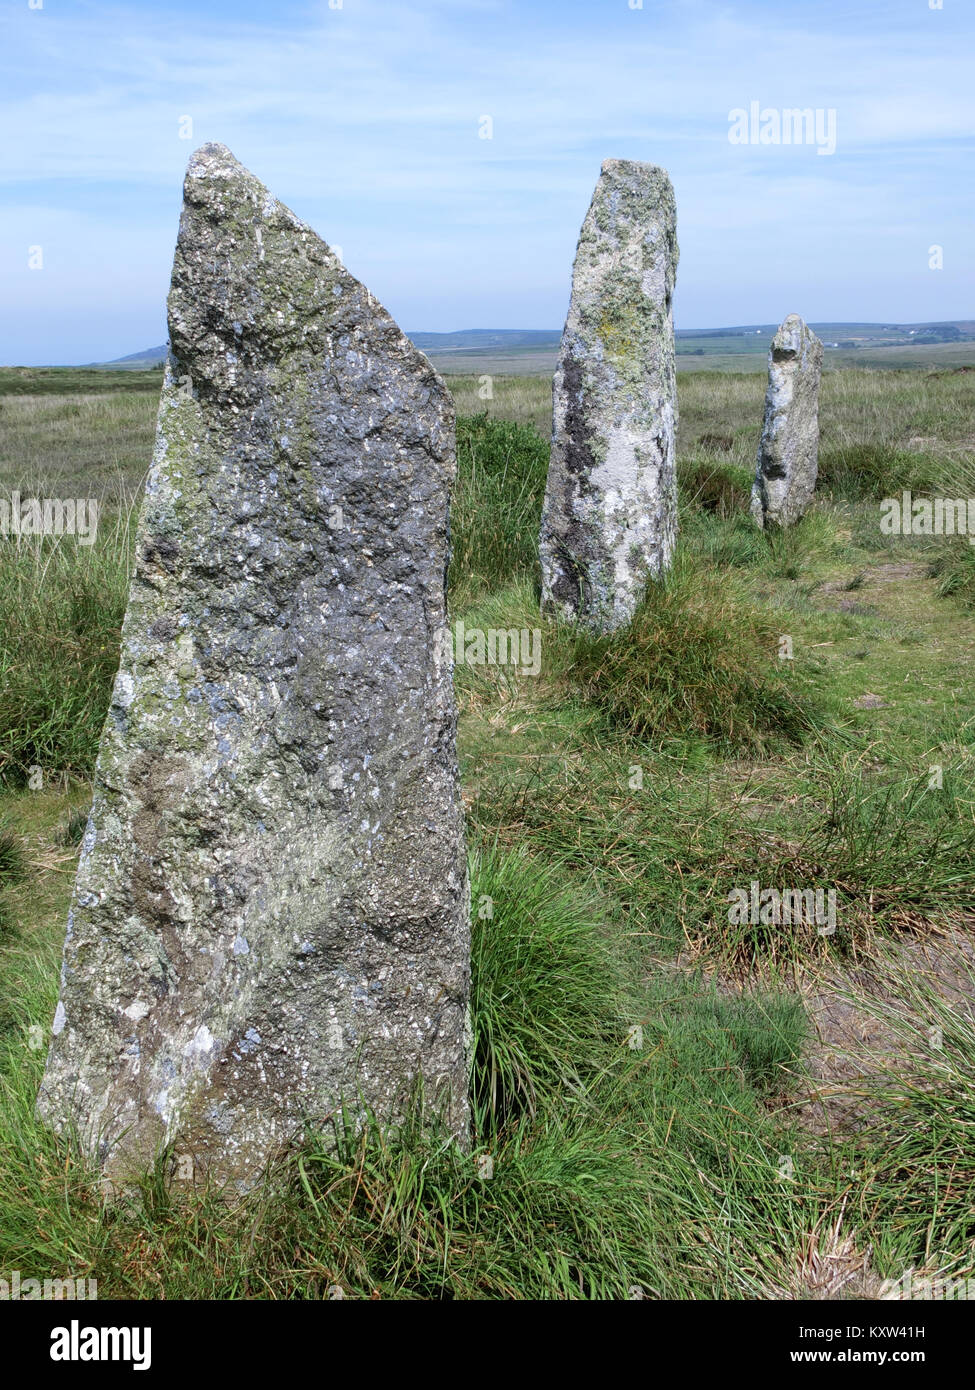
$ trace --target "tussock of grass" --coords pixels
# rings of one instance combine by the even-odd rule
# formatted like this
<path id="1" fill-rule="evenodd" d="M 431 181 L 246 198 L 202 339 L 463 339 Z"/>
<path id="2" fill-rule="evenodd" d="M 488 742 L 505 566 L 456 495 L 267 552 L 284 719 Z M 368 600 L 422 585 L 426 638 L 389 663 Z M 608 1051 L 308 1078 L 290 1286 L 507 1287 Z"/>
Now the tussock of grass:
<path id="1" fill-rule="evenodd" d="M 727 841 L 740 865 L 737 886 L 747 887 L 749 875 L 759 879 L 763 888 L 795 886 L 836 890 L 837 898 L 835 931 L 819 935 L 817 926 L 751 923 L 733 927 L 716 915 L 696 939 L 731 961 L 810 960 L 817 954 L 857 954 L 874 946 L 879 931 L 899 932 L 928 915 L 966 907 L 975 891 L 975 831 L 970 812 L 971 784 L 949 775 L 940 789 L 929 788 L 927 775 L 891 777 L 867 770 L 850 754 L 833 761 L 818 750 L 812 753 L 808 799 L 815 811 L 801 835 L 788 841 L 766 836 L 748 852 L 748 838 Z"/>
<path id="2" fill-rule="evenodd" d="M 769 540 L 744 509 L 726 517 L 691 506 L 682 519 L 682 539 L 686 548 L 691 549 L 703 562 L 716 568 L 745 569 L 759 569 L 768 564 L 770 555 Z"/>
<path id="3" fill-rule="evenodd" d="M 718 577 L 698 566 L 685 554 L 663 582 L 648 584 L 646 596 L 629 627 L 614 634 L 595 636 L 580 632 L 573 636 L 571 676 L 586 698 L 601 709 L 614 726 L 631 737 L 652 740 L 675 735 L 701 737 L 730 750 L 760 747 L 774 736 L 798 742 L 815 725 L 817 714 L 813 698 L 793 690 L 778 669 L 779 626 Z"/>
<path id="4" fill-rule="evenodd" d="M 775 994 L 736 995 L 705 997 L 695 1001 L 691 1016 L 696 1021 L 710 1019 L 713 1027 L 724 1037 L 729 1053 L 743 1072 L 746 1082 L 757 1090 L 769 1092 L 787 1087 L 789 1074 L 801 1052 L 806 1032 L 806 1019 L 800 1003 L 795 997 Z"/>
<path id="5" fill-rule="evenodd" d="M 685 505 L 697 507 L 706 512 L 715 514 L 723 518 L 749 512 L 753 471 L 729 462 L 716 462 L 712 459 L 681 459 L 678 464 L 678 484 L 679 498 Z"/>
<path id="6" fill-rule="evenodd" d="M 936 552 L 930 562 L 929 574 L 937 580 L 937 592 L 940 597 L 957 599 L 968 610 L 975 609 L 975 548 L 966 536 L 936 538 L 932 543 Z M 967 500 L 975 496 L 975 459 L 969 450 L 950 464 L 937 491 L 942 497 Z"/>
<path id="7" fill-rule="evenodd" d="M 848 499 L 879 499 L 899 495 L 904 488 L 921 493 L 935 485 L 939 476 L 939 465 L 930 455 L 902 450 L 888 443 L 873 443 L 857 442 L 820 451 L 817 490 Z"/>
<path id="8" fill-rule="evenodd" d="M 73 539 L 24 541 L 0 540 L 0 780 L 22 781 L 35 765 L 46 775 L 72 773 L 89 776 L 93 768 L 119 656 L 119 638 L 129 587 L 129 518 L 123 516 L 114 526 L 105 526 L 92 546 L 81 546 Z"/>
<path id="9" fill-rule="evenodd" d="M 937 593 L 941 598 L 956 597 L 967 609 L 975 608 L 975 549 L 965 540 L 944 540 L 939 547 L 939 552 L 930 565 L 930 574 L 938 580 Z"/>
<path id="10" fill-rule="evenodd" d="M 824 812 L 808 841 L 809 852 L 823 865 L 831 883 L 841 885 L 847 896 L 875 921 L 888 920 L 892 912 L 967 906 L 975 889 L 975 826 L 971 817 L 972 780 L 949 772 L 941 787 L 931 787 L 927 769 L 922 775 L 883 777 L 844 757 L 837 763 L 823 759 L 819 764 L 818 777 Z"/>
<path id="11" fill-rule="evenodd" d="M 74 807 L 70 811 L 61 836 L 61 843 L 67 848 L 79 846 L 84 836 L 88 819 L 88 809 L 83 807 Z"/>
<path id="12" fill-rule="evenodd" d="M 788 528 L 763 532 L 747 514 L 739 513 L 726 518 L 693 510 L 688 513 L 683 533 L 685 545 L 706 565 L 716 568 L 744 569 L 772 579 L 798 579 L 811 568 L 840 555 L 844 549 L 838 537 L 835 517 L 814 508 L 797 524 Z"/>
<path id="13" fill-rule="evenodd" d="M 0 927 L 5 927 L 9 918 L 9 911 L 4 891 L 7 886 L 22 879 L 26 872 L 26 860 L 20 840 L 10 831 L 0 827 Z"/>
<path id="14" fill-rule="evenodd" d="M 452 556 L 448 580 L 452 602 L 464 602 L 524 574 L 534 577 L 538 556 L 538 535 L 550 447 L 531 425 L 480 416 L 457 418 L 457 476 L 451 503 Z"/>
<path id="15" fill-rule="evenodd" d="M 494 1121 L 537 1110 L 540 1096 L 579 1082 L 578 1070 L 596 1067 L 613 1025 L 617 1046 L 625 976 L 619 951 L 598 914 L 598 904 L 565 884 L 564 874 L 555 867 L 533 862 L 523 849 L 505 854 L 490 849 L 478 855 L 473 868 L 478 890 L 473 906 L 477 920 L 472 953 L 472 989 L 475 1063 L 474 1100 Z"/>
<path id="16" fill-rule="evenodd" d="M 23 878 L 25 871 L 25 858 L 22 846 L 18 838 L 10 831 L 0 827 L 0 888 Z"/>
<path id="17" fill-rule="evenodd" d="M 968 609 L 975 609 L 975 548 L 966 541 L 955 541 L 945 540 L 941 545 L 938 554 L 931 564 L 930 574 L 938 580 L 937 593 L 941 598 L 955 597 Z"/>

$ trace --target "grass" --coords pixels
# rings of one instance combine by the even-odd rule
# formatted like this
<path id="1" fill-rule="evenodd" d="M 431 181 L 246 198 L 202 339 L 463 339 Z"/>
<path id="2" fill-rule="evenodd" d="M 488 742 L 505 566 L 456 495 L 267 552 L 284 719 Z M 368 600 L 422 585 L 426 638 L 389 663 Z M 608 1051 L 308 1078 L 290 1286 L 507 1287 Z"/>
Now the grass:
<path id="1" fill-rule="evenodd" d="M 717 515 L 724 519 L 748 513 L 753 473 L 739 465 L 716 462 L 713 457 L 703 459 L 695 458 L 681 461 L 678 473 L 679 500 L 686 506 Z M 723 440 L 731 447 L 731 436 L 723 436 Z M 714 436 L 703 436 L 704 440 L 713 440 Z"/>
<path id="2" fill-rule="evenodd" d="M 8 397 L 67 396 L 91 396 L 96 395 L 114 397 L 120 394 L 138 395 L 144 398 L 161 390 L 163 370 L 122 370 L 114 371 L 80 367 L 75 368 L 15 367 L 0 369 L 0 396 Z M 13 410 L 24 409 L 22 403 L 16 402 Z"/>
<path id="3" fill-rule="evenodd" d="M 36 768 L 42 776 L 89 775 L 92 771 L 118 660 L 119 633 L 127 599 L 131 561 L 132 517 L 124 512 L 101 530 L 93 545 L 83 547 L 70 538 L 0 539 L 0 707 L 0 783 L 23 784 Z"/>
<path id="4" fill-rule="evenodd" d="M 102 1298 L 629 1298 L 769 1298 L 808 1284 L 811 1249 L 833 1237 L 871 1255 L 881 1275 L 975 1263 L 968 1152 L 975 1081 L 970 1020 L 930 980 L 891 989 L 891 1070 L 872 1079 L 871 1121 L 860 1132 L 816 1135 L 799 1123 L 811 1029 L 797 980 L 841 975 L 853 990 L 865 965 L 968 912 L 973 889 L 975 730 L 973 575 L 968 543 L 881 534 L 879 499 L 905 489 L 971 495 L 971 373 L 830 372 L 823 382 L 821 481 L 816 503 L 800 527 L 768 539 L 746 515 L 765 381 L 761 374 L 702 371 L 680 376 L 680 555 L 668 582 L 652 588 L 627 634 L 596 638 L 541 618 L 536 587 L 537 533 L 547 466 L 550 383 L 529 377 L 494 377 L 487 401 L 479 378 L 450 378 L 460 413 L 449 596 L 452 617 L 469 627 L 538 630 L 543 645 L 538 675 L 503 666 L 457 667 L 458 734 L 472 851 L 474 1135 L 468 1155 L 413 1119 L 394 1132 L 377 1124 L 306 1137 L 248 1200 L 229 1208 L 205 1190 L 175 1195 L 162 1166 L 122 1203 L 106 1208 L 83 1157 L 38 1127 L 32 1112 L 57 990 L 59 951 L 131 566 L 131 519 L 151 441 L 155 404 L 150 391 L 88 388 L 78 375 L 56 393 L 43 372 L 27 388 L 0 372 L 0 473 L 4 487 L 105 499 L 97 545 L 0 543 L 0 1271 L 97 1277 Z M 757 880 L 763 888 L 833 888 L 838 896 L 837 933 L 730 921 L 729 894 Z M 939 1017 L 946 1045 L 933 1056 L 918 1044 Z"/>
<path id="5" fill-rule="evenodd" d="M 23 850 L 15 835 L 10 830 L 0 829 L 0 889 L 7 884 L 23 878 L 25 874 L 25 868 Z"/>
<path id="6" fill-rule="evenodd" d="M 129 377 L 137 374 L 123 373 L 120 389 L 56 395 L 42 392 L 22 395 L 4 392 L 10 378 L 0 369 L 0 474 L 4 495 L 18 488 L 23 497 L 96 498 L 110 511 L 124 507 L 142 487 L 150 460 L 159 386 L 152 392 L 132 389 Z"/>
<path id="7" fill-rule="evenodd" d="M 473 417 L 459 417 L 457 432 L 457 476 L 451 506 L 452 555 L 449 580 L 452 602 L 468 601 L 500 587 L 517 576 L 533 574 L 537 564 L 539 516 L 548 463 L 548 449 L 531 425 L 505 420 L 490 420 L 485 411 Z"/>
<path id="8" fill-rule="evenodd" d="M 860 1086 L 870 1110 L 870 1120 L 843 1142 L 843 1161 L 865 1175 L 858 1205 L 870 1208 L 882 1242 L 898 1251 L 891 1263 L 900 1275 L 917 1264 L 944 1278 L 971 1280 L 975 1275 L 975 1217 L 970 1196 L 975 1176 L 970 1138 L 975 1118 L 975 1025 L 970 1007 L 959 1007 L 956 997 L 948 997 L 930 969 L 909 964 L 889 946 L 880 952 L 877 969 L 884 987 L 868 1001 L 869 1012 L 886 1030 L 892 1054 L 911 1059 L 909 1065 L 884 1065 Z M 975 975 L 970 957 L 953 984 L 970 999 L 975 992 Z"/>
<path id="9" fill-rule="evenodd" d="M 942 597 L 954 597 L 970 611 L 975 609 L 975 549 L 968 536 L 939 538 L 934 544 L 930 568 L 931 575 L 937 579 L 937 592 Z M 956 453 L 942 485 L 941 496 L 953 498 L 975 498 L 975 451 Z M 970 509 L 975 523 L 975 507 Z"/>
<path id="10" fill-rule="evenodd" d="M 31 1110 L 43 1057 L 24 1048 L 22 1016 L 45 1017 L 51 1005 L 56 924 L 48 929 L 50 952 L 8 951 L 3 978 L 19 999 L 2 998 L 3 1081 L 0 1085 L 0 1267 L 57 1270 L 99 1279 L 99 1297 L 321 1297 L 338 1288 L 347 1297 L 450 1298 L 624 1298 L 634 1288 L 695 1298 L 745 1289 L 751 1267 L 772 1259 L 794 1220 L 795 1195 L 775 1180 L 776 1137 L 763 1100 L 796 1062 L 804 1027 L 795 1004 L 757 999 L 721 1001 L 692 980 L 647 988 L 635 956 L 596 900 L 558 886 L 556 872 L 525 855 L 486 848 L 471 863 L 475 904 L 493 901 L 493 915 L 474 914 L 475 1137 L 470 1155 L 413 1121 L 392 1132 L 370 1123 L 356 1133 L 337 1115 L 332 1134 L 310 1138 L 272 1171 L 264 1191 L 229 1209 L 210 1192 L 174 1198 L 160 1172 L 148 1174 L 140 1191 L 107 1208 L 82 1157 L 38 1128 Z M 713 1249 L 706 1232 L 722 1233 L 729 1207 L 735 1211 L 739 1239 L 751 1233 L 750 1265 L 738 1268 L 732 1247 Z M 778 1244 L 765 1222 L 772 1207 L 781 1208 Z"/>
<path id="11" fill-rule="evenodd" d="M 522 850 L 503 853 L 494 848 L 479 855 L 475 863 L 477 930 L 472 957 L 472 1002 L 475 1066 L 474 1103 L 493 1127 L 520 1116 L 537 1114 L 546 1096 L 585 1082 L 621 1042 L 626 984 L 625 965 L 608 924 L 600 922 L 599 901 L 561 885 L 558 867 L 536 863 Z"/>
<path id="12" fill-rule="evenodd" d="M 570 668 L 584 698 L 605 713 L 614 728 L 633 738 L 653 741 L 676 736 L 710 739 L 726 751 L 745 751 L 762 746 L 775 734 L 797 742 L 822 718 L 811 695 L 797 692 L 782 674 L 788 666 L 777 659 L 781 623 L 754 607 L 723 578 L 695 563 L 686 553 L 679 557 L 665 582 L 652 586 L 626 631 L 606 636 L 573 633 Z"/>
<path id="13" fill-rule="evenodd" d="M 975 550 L 966 541 L 956 541 L 952 543 L 945 543 L 931 563 L 931 574 L 938 580 L 937 591 L 940 597 L 955 597 L 970 609 L 975 608 Z"/>
<path id="14" fill-rule="evenodd" d="M 890 495 L 895 478 L 899 488 L 922 494 L 938 484 L 939 470 L 938 460 L 927 453 L 900 451 L 888 444 L 857 443 L 823 451 L 820 459 L 817 485 L 836 497 L 857 499 L 866 498 L 879 500 Z"/>
<path id="15" fill-rule="evenodd" d="M 9 917 L 9 908 L 4 892 L 5 887 L 24 878 L 26 874 L 25 858 L 22 846 L 14 833 L 0 826 L 0 930 L 4 927 Z"/>

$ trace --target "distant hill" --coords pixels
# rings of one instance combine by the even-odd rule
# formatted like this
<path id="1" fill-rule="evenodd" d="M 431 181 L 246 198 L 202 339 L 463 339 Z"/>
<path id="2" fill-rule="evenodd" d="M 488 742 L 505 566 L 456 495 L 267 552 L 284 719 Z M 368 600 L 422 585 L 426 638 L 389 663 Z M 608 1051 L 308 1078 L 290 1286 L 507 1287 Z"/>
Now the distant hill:
<path id="1" fill-rule="evenodd" d="M 445 333 L 425 332 L 412 332 L 407 335 L 417 348 L 426 354 L 434 356 L 443 353 L 484 353 L 557 350 L 562 330 L 492 330 L 472 329 Z M 163 364 L 167 356 L 168 346 L 164 344 L 106 362 L 87 364 L 96 369 L 129 370 L 141 370 Z"/>
<path id="2" fill-rule="evenodd" d="M 826 348 L 851 350 L 863 347 L 898 346 L 975 341 L 975 320 L 908 324 L 833 322 L 812 322 L 810 326 L 824 342 Z M 699 330 L 677 330 L 675 335 L 680 343 L 721 340 L 723 352 L 731 340 L 742 339 L 741 351 L 753 352 L 755 348 L 752 338 L 772 337 L 778 324 L 762 324 Z"/>
<path id="3" fill-rule="evenodd" d="M 822 339 L 835 365 L 894 366 L 919 366 L 934 355 L 924 350 L 952 347 L 966 362 L 975 352 L 975 319 L 908 324 L 886 323 L 813 322 L 811 326 Z M 442 333 L 414 331 L 407 335 L 420 350 L 436 360 L 441 371 L 456 373 L 490 370 L 501 372 L 551 372 L 561 337 L 561 329 L 535 330 L 473 329 Z M 682 369 L 695 366 L 754 371 L 761 365 L 778 324 L 768 323 L 705 329 L 676 329 L 677 353 Z M 89 364 L 92 369 L 143 371 L 161 366 L 167 355 L 166 344 L 106 362 Z"/>
<path id="4" fill-rule="evenodd" d="M 106 362 L 86 364 L 94 369 L 129 370 L 144 370 L 164 364 L 168 351 L 168 345 L 164 344 L 157 347 L 148 349 Z"/>

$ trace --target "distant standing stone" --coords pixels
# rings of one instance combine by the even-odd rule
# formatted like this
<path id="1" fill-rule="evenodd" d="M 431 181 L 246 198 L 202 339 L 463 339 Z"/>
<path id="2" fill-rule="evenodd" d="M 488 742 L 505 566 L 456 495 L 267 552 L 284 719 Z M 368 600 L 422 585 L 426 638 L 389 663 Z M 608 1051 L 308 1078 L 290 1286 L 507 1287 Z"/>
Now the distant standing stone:
<path id="1" fill-rule="evenodd" d="M 206 145 L 189 162 L 169 303 L 171 346 L 112 703 L 99 752 L 94 797 L 70 912 L 61 990 L 38 1110 L 58 1130 L 74 1124 L 110 1179 L 122 1179 L 171 1144 L 174 1176 L 252 1186 L 266 1161 L 308 1124 L 321 1128 L 344 1100 L 354 1116 L 371 1105 L 382 1119 L 401 1116 L 417 1078 L 461 1141 L 467 1137 L 469 909 L 450 666 L 444 648 L 449 487 L 455 471 L 453 404 L 442 379 L 332 251 L 220 145 Z"/>
<path id="2" fill-rule="evenodd" d="M 787 316 L 774 338 L 770 350 L 764 420 L 750 511 L 760 527 L 787 527 L 801 519 L 813 495 L 818 472 L 818 399 L 824 345 L 797 314 Z"/>
<path id="3" fill-rule="evenodd" d="M 648 579 L 659 577 L 670 565 L 676 537 L 675 441 L 677 410 L 672 301 L 678 257 L 674 193 L 667 173 L 659 167 L 634 161 L 606 160 L 579 238 L 574 266 L 571 299 L 553 384 L 553 436 L 540 539 L 543 609 L 603 632 L 629 623 Z"/>

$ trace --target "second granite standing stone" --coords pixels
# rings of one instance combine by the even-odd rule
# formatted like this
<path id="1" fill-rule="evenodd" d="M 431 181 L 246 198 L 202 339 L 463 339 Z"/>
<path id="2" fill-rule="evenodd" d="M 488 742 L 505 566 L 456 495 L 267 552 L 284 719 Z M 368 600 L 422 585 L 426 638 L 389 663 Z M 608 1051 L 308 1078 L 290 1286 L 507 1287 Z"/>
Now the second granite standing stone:
<path id="1" fill-rule="evenodd" d="M 672 301 L 678 257 L 674 193 L 667 173 L 654 165 L 633 161 L 606 160 L 577 244 L 570 303 L 553 384 L 553 435 L 540 538 L 543 609 L 601 632 L 614 630 L 630 622 L 648 580 L 659 577 L 671 564 L 677 526 L 675 451 L 677 410 Z"/>
<path id="2" fill-rule="evenodd" d="M 824 345 L 799 316 L 793 313 L 786 318 L 773 339 L 770 349 L 764 419 L 750 510 L 759 527 L 789 527 L 802 517 L 814 493 L 818 470 L 818 400 Z"/>

